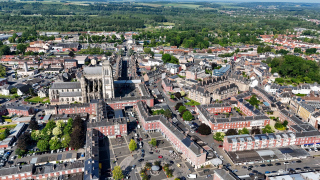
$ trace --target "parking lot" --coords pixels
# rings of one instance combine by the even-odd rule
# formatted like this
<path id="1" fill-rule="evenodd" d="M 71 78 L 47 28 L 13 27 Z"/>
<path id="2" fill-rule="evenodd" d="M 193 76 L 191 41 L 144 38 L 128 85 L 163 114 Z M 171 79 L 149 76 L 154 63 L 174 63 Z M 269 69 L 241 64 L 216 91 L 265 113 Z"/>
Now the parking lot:
<path id="1" fill-rule="evenodd" d="M 320 169 L 319 167 L 320 163 L 320 159 L 318 158 L 305 158 L 307 159 L 296 160 L 278 161 L 267 163 L 257 163 L 245 165 L 233 166 L 232 165 L 230 169 L 234 171 L 239 176 L 247 175 L 251 173 L 257 173 L 263 174 L 268 173 L 266 174 L 272 173 L 276 173 L 283 170 L 283 171 L 287 171 L 291 170 L 293 172 L 297 172 L 297 173 L 311 170 Z"/>

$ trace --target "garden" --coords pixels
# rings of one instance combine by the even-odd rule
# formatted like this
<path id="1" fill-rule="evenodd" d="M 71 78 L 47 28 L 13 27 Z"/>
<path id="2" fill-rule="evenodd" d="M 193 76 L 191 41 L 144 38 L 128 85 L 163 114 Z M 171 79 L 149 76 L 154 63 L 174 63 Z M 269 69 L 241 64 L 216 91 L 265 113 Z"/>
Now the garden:
<path id="1" fill-rule="evenodd" d="M 189 110 L 187 110 L 185 106 L 184 107 L 182 103 L 177 103 L 175 107 L 175 109 L 179 111 L 179 112 L 182 116 L 183 120 L 190 121 L 194 119 L 193 115 L 192 114 Z"/>
<path id="2" fill-rule="evenodd" d="M 28 152 L 28 144 L 36 143 L 38 149 L 42 152 L 64 148 L 70 147 L 76 149 L 82 148 L 84 146 L 85 138 L 85 130 L 83 122 L 79 116 L 73 119 L 72 118 L 68 119 L 67 123 L 61 120 L 56 121 L 52 121 L 52 120 L 47 123 L 43 129 L 39 130 L 39 127 L 36 120 L 31 120 L 29 124 L 29 128 L 33 130 L 31 133 L 25 133 L 19 137 L 17 143 L 17 147 L 16 154 L 20 155 L 20 156 Z"/>

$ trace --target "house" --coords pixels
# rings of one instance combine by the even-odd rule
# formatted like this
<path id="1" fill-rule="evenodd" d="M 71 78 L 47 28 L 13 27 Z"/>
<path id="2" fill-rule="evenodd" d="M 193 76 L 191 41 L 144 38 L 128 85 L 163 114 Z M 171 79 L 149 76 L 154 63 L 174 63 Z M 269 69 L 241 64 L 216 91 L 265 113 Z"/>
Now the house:
<path id="1" fill-rule="evenodd" d="M 162 79 L 161 85 L 162 85 L 164 91 L 168 92 L 172 92 L 174 87 L 172 81 L 167 78 L 163 78 L 165 79 Z"/>
<path id="2" fill-rule="evenodd" d="M 0 86 L 2 86 L 6 84 L 8 84 L 8 82 L 7 78 L 0 78 Z"/>
<path id="3" fill-rule="evenodd" d="M 75 51 L 77 51 L 81 49 L 81 47 L 79 43 L 58 43 L 60 44 L 53 45 L 52 48 L 53 50 L 65 52 L 63 51 L 70 51 L 71 49 Z"/>
<path id="4" fill-rule="evenodd" d="M 77 61 L 78 65 L 84 65 L 90 62 L 90 60 L 88 56 L 75 56 L 74 59 L 78 61 L 78 63 Z"/>
<path id="5" fill-rule="evenodd" d="M 64 59 L 64 68 L 65 70 L 75 68 L 79 67 L 78 66 L 78 61 L 75 59 Z"/>
<path id="6" fill-rule="evenodd" d="M 49 97 L 48 96 L 48 90 L 46 89 L 40 89 L 38 92 L 38 96 L 41 98 Z"/>
<path id="7" fill-rule="evenodd" d="M 31 91 L 29 90 L 33 88 L 32 87 L 31 85 L 22 84 L 18 84 L 13 87 L 17 88 L 17 94 L 20 96 L 27 94 Z"/>
<path id="8" fill-rule="evenodd" d="M 24 51 L 27 52 L 29 52 L 42 53 L 40 52 L 45 53 L 48 51 L 43 48 L 39 47 L 26 47 L 28 48 Z"/>
<path id="9" fill-rule="evenodd" d="M 165 78 L 166 74 L 159 69 L 158 69 L 154 71 L 151 71 L 145 74 L 144 77 L 144 81 L 148 84 L 152 84 L 157 82 L 157 81 L 162 79 Z"/>
<path id="10" fill-rule="evenodd" d="M 180 72 L 181 70 L 181 68 L 178 64 L 168 63 L 165 65 L 166 70 L 172 74 L 175 74 Z"/>
<path id="11" fill-rule="evenodd" d="M 0 94 L 8 96 L 9 94 L 10 96 L 10 90 L 14 87 L 8 84 L 1 86 L 0 87 Z"/>

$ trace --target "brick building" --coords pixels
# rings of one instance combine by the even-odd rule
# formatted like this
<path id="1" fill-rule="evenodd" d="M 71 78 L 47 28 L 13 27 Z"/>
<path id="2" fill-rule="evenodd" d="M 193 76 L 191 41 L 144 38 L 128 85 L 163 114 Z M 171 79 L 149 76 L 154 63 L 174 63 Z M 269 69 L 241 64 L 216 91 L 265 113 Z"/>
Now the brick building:
<path id="1" fill-rule="evenodd" d="M 214 132 L 221 131 L 226 131 L 229 129 L 241 129 L 245 127 L 247 128 L 258 127 L 263 127 L 268 124 L 270 123 L 270 119 L 266 116 L 262 115 L 252 116 L 241 117 L 219 118 L 213 115 L 213 113 L 224 113 L 231 112 L 231 105 L 227 104 L 211 104 L 209 105 L 198 105 L 195 107 L 195 111 L 199 114 L 199 120 L 203 123 L 208 125 Z"/>
<path id="2" fill-rule="evenodd" d="M 181 129 L 170 122 L 163 116 L 158 115 L 154 116 L 150 115 L 148 110 L 146 104 L 139 100 L 136 107 L 136 111 L 140 119 L 140 124 L 145 131 L 150 132 L 159 132 L 171 143 L 175 150 L 182 154 L 190 164 L 195 166 L 195 168 L 199 168 L 203 165 L 210 164 L 206 160 L 207 152 L 199 145 L 195 142 L 184 132 Z"/>
<path id="3" fill-rule="evenodd" d="M 33 107 L 23 106 L 13 105 L 11 104 L 6 106 L 8 114 L 11 115 L 16 115 L 21 116 L 21 115 L 25 116 L 29 116 L 34 114 L 35 112 L 34 108 Z"/>
<path id="4" fill-rule="evenodd" d="M 61 105 L 50 105 L 45 108 L 45 113 L 48 114 L 74 114 L 83 113 L 87 113 L 91 115 L 95 115 L 99 113 L 97 112 L 98 108 L 98 103 L 85 103 L 81 104 L 77 104 Z"/>
<path id="5" fill-rule="evenodd" d="M 164 91 L 169 92 L 173 92 L 173 87 L 174 89 L 173 82 L 167 78 L 163 78 L 165 79 L 162 79 L 161 85 L 162 85 Z"/>
<path id="6" fill-rule="evenodd" d="M 87 124 L 87 129 L 95 129 L 99 132 L 98 135 L 100 138 L 107 137 L 114 138 L 118 136 L 126 136 L 127 134 L 127 122 L 125 118 L 117 118 L 113 119 L 103 119 L 100 121 L 101 120 L 91 122 Z"/>

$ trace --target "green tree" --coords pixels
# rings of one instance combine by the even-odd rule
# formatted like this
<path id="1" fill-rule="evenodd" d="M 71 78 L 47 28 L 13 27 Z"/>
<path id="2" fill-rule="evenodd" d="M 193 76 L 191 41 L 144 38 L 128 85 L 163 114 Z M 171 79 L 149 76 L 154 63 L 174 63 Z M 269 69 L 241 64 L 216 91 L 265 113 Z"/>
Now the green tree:
<path id="1" fill-rule="evenodd" d="M 302 54 L 302 52 L 301 48 L 296 48 L 298 47 L 294 48 L 294 53 L 298 53 Z"/>
<path id="2" fill-rule="evenodd" d="M 268 123 L 265 127 L 265 128 L 262 129 L 262 131 L 264 134 L 267 133 L 273 133 L 274 132 L 269 124 Z"/>
<path id="3" fill-rule="evenodd" d="M 167 108 L 164 112 L 164 116 L 170 119 L 171 117 L 172 119 L 172 114 L 170 110 L 168 109 Z"/>
<path id="4" fill-rule="evenodd" d="M 56 136 L 60 136 L 62 133 L 62 132 L 61 128 L 57 127 L 56 127 L 52 130 L 52 134 Z"/>
<path id="5" fill-rule="evenodd" d="M 5 77 L 6 75 L 6 67 L 2 65 L 0 65 L 0 77 Z"/>
<path id="6" fill-rule="evenodd" d="M 250 134 L 249 130 L 245 127 L 244 128 L 239 130 L 238 133 L 241 134 Z"/>
<path id="7" fill-rule="evenodd" d="M 289 121 L 285 120 L 282 125 L 285 127 L 287 127 L 288 123 L 288 122 Z"/>
<path id="8" fill-rule="evenodd" d="M 120 180 L 124 178 L 124 176 L 122 172 L 122 170 L 120 166 L 115 166 L 112 172 L 113 175 L 113 179 L 116 180 Z"/>
<path id="9" fill-rule="evenodd" d="M 67 123 L 63 130 L 63 133 L 66 134 L 71 134 L 72 130 L 73 120 L 72 118 L 69 118 Z"/>
<path id="10" fill-rule="evenodd" d="M 162 59 L 164 62 L 165 63 L 169 63 L 171 60 L 171 55 L 169 54 L 163 54 Z"/>
<path id="11" fill-rule="evenodd" d="M 182 106 L 179 107 L 178 111 L 181 113 L 186 110 L 186 107 L 182 105 Z"/>
<path id="12" fill-rule="evenodd" d="M 211 128 L 207 125 L 203 123 L 201 124 L 200 125 L 198 129 L 198 132 L 202 135 L 207 135 L 211 134 Z"/>
<path id="13" fill-rule="evenodd" d="M 238 133 L 236 129 L 228 129 L 226 133 L 224 134 L 227 136 L 234 135 L 238 135 Z"/>
<path id="14" fill-rule="evenodd" d="M 17 88 L 14 87 L 10 89 L 10 94 L 16 94 L 17 92 Z"/>
<path id="15" fill-rule="evenodd" d="M 0 55 L 10 55 L 11 54 L 10 47 L 6 45 L 4 45 L 0 47 Z"/>
<path id="16" fill-rule="evenodd" d="M 29 124 L 29 128 L 33 130 L 38 130 L 39 128 L 38 122 L 35 120 L 30 120 Z"/>
<path id="17" fill-rule="evenodd" d="M 31 138 L 30 133 L 26 132 L 24 134 L 20 135 L 20 136 L 17 141 L 17 148 L 21 149 L 22 150 L 26 150 L 27 148 L 27 147 L 31 141 Z"/>
<path id="18" fill-rule="evenodd" d="M 183 106 L 183 103 L 179 102 L 175 105 L 175 110 L 179 110 L 180 107 Z"/>
<path id="19" fill-rule="evenodd" d="M 136 140 L 131 139 L 130 143 L 129 144 L 129 150 L 132 151 L 136 150 L 137 146 L 137 145 L 135 141 Z"/>
<path id="20" fill-rule="evenodd" d="M 19 53 L 24 54 L 25 50 L 27 49 L 27 45 L 23 44 L 19 43 L 21 44 L 18 44 L 16 48 L 17 48 L 18 52 Z"/>
<path id="21" fill-rule="evenodd" d="M 150 54 L 152 52 L 151 49 L 152 48 L 146 48 L 148 47 L 144 48 L 144 51 L 146 54 Z"/>
<path id="22" fill-rule="evenodd" d="M 62 145 L 61 144 L 60 140 L 56 137 L 51 137 L 53 138 L 49 141 L 50 149 L 51 150 L 55 150 L 60 149 Z"/>
<path id="23" fill-rule="evenodd" d="M 157 145 L 157 140 L 154 138 L 153 137 L 149 143 L 150 144 L 154 147 L 158 146 Z"/>
<path id="24" fill-rule="evenodd" d="M 66 148 L 69 147 L 70 142 L 71 138 L 69 134 L 66 134 L 61 137 L 61 142 L 62 146 Z"/>
<path id="25" fill-rule="evenodd" d="M 184 111 L 182 118 L 183 116 L 183 119 L 187 121 L 191 121 L 193 118 L 193 116 L 190 111 L 186 111 L 185 113 Z"/>
<path id="26" fill-rule="evenodd" d="M 49 149 L 49 142 L 45 140 L 39 140 L 37 144 L 37 148 L 38 147 L 40 151 L 48 151 Z"/>
<path id="27" fill-rule="evenodd" d="M 260 102 L 256 97 L 256 95 L 252 95 L 250 99 L 249 98 L 249 103 L 253 106 L 257 106 L 261 103 Z"/>
<path id="28" fill-rule="evenodd" d="M 216 132 L 213 136 L 214 139 L 218 141 L 223 141 L 224 137 L 224 134 L 221 132 Z"/>
<path id="29" fill-rule="evenodd" d="M 71 57 L 74 57 L 75 55 L 73 51 L 70 51 L 68 55 Z"/>

